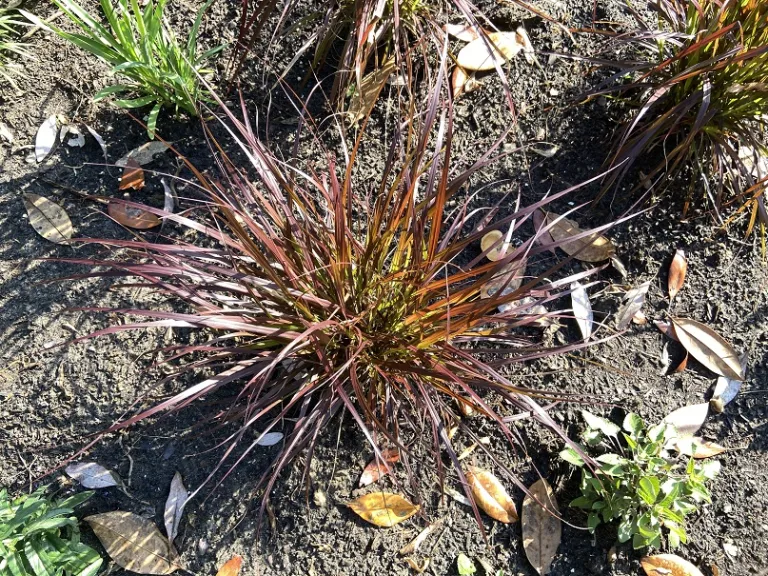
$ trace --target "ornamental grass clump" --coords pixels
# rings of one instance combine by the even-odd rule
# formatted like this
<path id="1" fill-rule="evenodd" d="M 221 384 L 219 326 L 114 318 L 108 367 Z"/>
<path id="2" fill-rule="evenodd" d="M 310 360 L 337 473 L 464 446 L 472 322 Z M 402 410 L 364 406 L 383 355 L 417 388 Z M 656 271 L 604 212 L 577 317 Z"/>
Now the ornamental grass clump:
<path id="1" fill-rule="evenodd" d="M 30 59 L 31 55 L 25 46 L 23 41 L 19 37 L 19 28 L 26 25 L 19 17 L 18 13 L 14 10 L 7 8 L 0 8 L 0 83 L 6 82 L 13 86 L 13 76 L 20 73 L 22 66 L 17 59 Z"/>
<path id="2" fill-rule="evenodd" d="M 153 327 L 193 328 L 211 336 L 207 343 L 175 345 L 160 351 L 168 361 L 189 358 L 179 372 L 205 368 L 214 374 L 107 429 L 110 433 L 160 413 L 177 411 L 202 398 L 227 391 L 230 404 L 210 416 L 235 425 L 219 466 L 235 466 L 250 456 L 267 433 L 278 431 L 286 434 L 271 466 L 256 486 L 268 497 L 282 469 L 303 452 L 307 472 L 318 439 L 343 412 L 357 424 L 379 459 L 385 447 L 397 447 L 407 465 L 415 443 L 425 443 L 442 480 L 446 472 L 443 453 L 461 480 L 466 482 L 447 431 L 459 425 L 475 438 L 460 416 L 460 406 L 470 406 L 494 423 L 512 444 L 520 439 L 504 420 L 506 414 L 525 411 L 568 441 L 564 433 L 537 401 L 554 393 L 532 390 L 508 377 L 509 366 L 585 346 L 580 342 L 553 349 L 543 345 L 527 330 L 543 317 L 534 307 L 568 293 L 570 282 L 591 274 L 587 271 L 550 283 L 562 262 L 508 290 L 525 272 L 525 259 L 558 246 L 543 229 L 535 245 L 531 219 L 533 211 L 570 192 L 566 190 L 501 217 L 482 231 L 469 222 L 493 216 L 499 207 L 470 208 L 470 199 L 458 196 L 479 170 L 491 163 L 503 137 L 468 168 L 457 170 L 452 157 L 451 111 L 444 101 L 444 63 L 426 111 L 395 130 L 385 162 L 375 181 L 356 178 L 362 134 L 345 149 L 347 160 L 339 164 L 329 152 L 307 164 L 281 162 L 245 122 L 225 108 L 221 120 L 249 162 L 239 166 L 207 131 L 222 175 L 215 181 L 191 167 L 206 201 L 177 215 L 126 201 L 197 233 L 198 243 L 133 240 L 87 240 L 116 250 L 112 259 L 69 261 L 102 268 L 91 274 L 133 277 L 145 287 L 185 304 L 187 312 L 135 308 L 112 311 L 151 319 L 108 327 L 88 337 Z M 484 255 L 503 246 L 504 237 L 482 252 L 479 239 L 491 229 L 505 230 L 521 243 L 509 246 L 499 261 L 489 261 Z M 491 278 L 503 279 L 488 298 L 480 297 Z"/>
<path id="3" fill-rule="evenodd" d="M 750 231 L 759 213 L 764 216 L 763 193 L 767 173 L 758 169 L 766 153 L 766 143 L 762 134 L 768 108 L 768 3 L 751 0 L 655 0 L 650 6 L 659 16 L 660 29 L 647 23 L 635 12 L 641 29 L 618 37 L 612 48 L 629 46 L 640 51 L 640 59 L 620 65 L 621 71 L 612 77 L 593 94 L 615 94 L 633 105 L 635 112 L 626 122 L 610 158 L 610 165 L 619 167 L 607 177 L 604 192 L 619 184 L 640 158 L 657 158 L 643 182 L 647 186 L 652 183 L 665 190 L 674 183 L 684 191 L 685 209 L 705 198 L 718 218 L 723 209 L 751 212 Z"/>

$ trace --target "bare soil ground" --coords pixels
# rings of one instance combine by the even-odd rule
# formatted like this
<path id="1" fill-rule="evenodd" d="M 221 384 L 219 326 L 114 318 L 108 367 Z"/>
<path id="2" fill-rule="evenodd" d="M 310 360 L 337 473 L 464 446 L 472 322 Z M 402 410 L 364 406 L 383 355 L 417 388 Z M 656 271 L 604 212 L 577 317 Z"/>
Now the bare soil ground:
<path id="1" fill-rule="evenodd" d="M 0 145 L 0 487 L 23 491 L 95 433 L 120 417 L 146 391 L 153 400 L 185 384 L 179 381 L 151 391 L 163 373 L 152 366 L 153 350 L 166 341 L 204 339 L 205 335 L 183 332 L 116 335 L 65 347 L 55 345 L 115 322 L 117 317 L 75 310 L 79 307 L 120 307 L 154 298 L 143 291 L 117 291 L 108 280 L 55 281 L 83 269 L 42 259 L 94 256 L 97 248 L 53 245 L 36 235 L 26 218 L 21 194 L 32 191 L 60 203 L 71 215 L 78 237 L 126 237 L 126 233 L 91 204 L 46 182 L 52 180 L 91 194 L 117 195 L 117 170 L 104 167 L 101 149 L 90 136 L 84 149 L 61 146 L 41 165 L 26 161 L 39 123 L 54 113 L 93 127 L 108 141 L 110 163 L 147 139 L 144 130 L 123 112 L 89 99 L 107 81 L 107 67 L 58 39 L 39 32 L 30 41 L 36 60 L 27 63 L 17 91 L 0 85 L 0 120 L 12 129 L 16 140 Z M 630 274 L 626 280 L 607 269 L 592 294 L 599 319 L 617 309 L 617 298 L 602 290 L 610 284 L 652 282 L 646 312 L 652 320 L 667 312 L 666 271 L 675 249 L 684 248 L 689 258 L 689 277 L 673 312 L 708 323 L 749 356 L 747 383 L 723 414 L 710 416 L 702 434 L 726 446 L 722 474 L 710 485 L 714 500 L 690 521 L 691 542 L 680 553 L 710 574 L 768 575 L 768 406 L 768 273 L 755 238 L 744 241 L 738 228 L 721 235 L 706 215 L 679 222 L 679 203 L 673 199 L 610 231 Z M 273 497 L 275 522 L 257 533 L 258 515 L 250 488 L 269 462 L 268 447 L 240 466 L 220 487 L 189 504 L 177 543 L 184 563 L 195 574 L 210 574 L 235 553 L 245 557 L 243 575 L 359 575 L 413 573 L 396 552 L 430 522 L 445 517 L 444 529 L 426 544 L 423 556 L 431 559 L 426 574 L 455 575 L 457 554 L 484 558 L 507 575 L 535 575 L 524 556 L 519 523 L 507 527 L 488 521 L 489 542 L 484 542 L 470 512 L 458 503 L 435 496 L 424 504 L 424 513 L 387 531 L 369 526 L 342 504 L 355 496 L 359 472 L 372 455 L 364 439 L 347 421 L 330 431 L 312 465 L 313 489 L 305 493 L 300 467 L 285 476 Z M 550 53 L 584 53 L 594 48 L 595 39 L 579 36 L 575 43 L 553 26 L 514 7 L 487 1 L 480 6 L 501 30 L 524 23 L 539 54 L 540 67 L 515 59 L 507 70 L 521 123 L 509 146 L 542 141 L 560 147 L 552 158 L 514 153 L 498 163 L 469 192 L 481 189 L 477 205 L 490 205 L 519 186 L 526 202 L 597 175 L 621 111 L 602 102 L 568 109 L 566 100 L 590 82 L 583 64 Z M 660 376 L 663 336 L 649 323 L 588 351 L 522 369 L 514 375 L 532 386 L 586 394 L 598 399 L 594 410 L 617 417 L 632 409 L 651 422 L 681 406 L 704 401 L 716 378 L 694 360 L 683 374 Z M 194 428 L 221 398 L 104 440 L 88 456 L 119 473 L 128 483 L 133 499 L 114 489 L 101 490 L 88 504 L 91 510 L 129 509 L 162 523 L 162 509 L 173 472 L 180 471 L 189 487 L 200 484 L 218 460 L 221 450 L 211 450 L 222 435 Z M 606 559 L 616 537 L 610 528 L 600 529 L 594 538 L 581 528 L 585 517 L 564 505 L 577 494 L 578 476 L 556 456 L 561 447 L 552 435 L 523 420 L 519 428 L 528 445 L 510 450 L 488 422 L 475 424 L 528 484 L 541 472 L 554 487 L 567 521 L 552 574 L 640 575 L 639 553 L 620 545 L 615 564 Z M 510 124 L 498 79 L 490 75 L 481 89 L 456 103 L 456 161 L 469 162 Z M 297 113 L 278 95 L 270 103 L 260 81 L 262 70 L 279 71 L 306 38 L 300 34 L 271 53 L 263 46 L 245 74 L 244 91 L 253 115 L 270 119 L 270 145 L 289 151 Z M 198 122 L 161 118 L 162 134 L 194 162 L 207 169 L 211 160 Z M 533 3 L 574 28 L 591 25 L 592 2 L 543 0 Z M 219 0 L 206 23 L 207 43 L 233 39 L 238 2 Z M 593 209 L 578 212 L 583 224 L 600 224 L 625 209 L 631 200 L 619 194 Z M 172 4 L 169 17 L 180 33 L 191 23 L 198 2 Z M 554 415 L 575 436 L 582 428 L 578 405 L 558 405 Z M 598 3 L 600 20 L 628 21 L 618 0 Z M 139 199 L 162 206 L 160 177 L 151 177 Z M 176 163 L 167 154 L 151 166 L 160 173 L 175 173 Z M 553 208 L 563 210 L 595 193 L 591 187 Z M 26 6 L 43 17 L 53 13 L 44 2 Z M 372 139 L 386 140 L 383 120 L 373 125 Z M 375 174 L 378 148 L 374 142 L 366 152 Z M 579 338 L 575 324 L 560 331 L 569 342 Z M 312 495 L 317 488 L 327 493 L 327 504 L 319 507 Z M 425 482 L 434 482 L 434 470 L 416 470 Z M 736 546 L 736 554 L 725 554 L 724 543 Z M 512 492 L 519 506 L 523 492 Z"/>

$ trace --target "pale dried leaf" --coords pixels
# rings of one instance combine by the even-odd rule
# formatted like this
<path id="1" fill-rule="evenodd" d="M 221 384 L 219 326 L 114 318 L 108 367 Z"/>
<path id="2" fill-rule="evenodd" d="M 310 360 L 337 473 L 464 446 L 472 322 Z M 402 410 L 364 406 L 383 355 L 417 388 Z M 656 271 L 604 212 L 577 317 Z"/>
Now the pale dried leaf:
<path id="1" fill-rule="evenodd" d="M 117 474 L 94 462 L 79 462 L 70 464 L 65 469 L 65 473 L 84 487 L 90 489 L 95 489 L 106 488 L 120 485 L 121 481 Z"/>
<path id="2" fill-rule="evenodd" d="M 594 319 L 593 312 L 589 298 L 585 288 L 578 282 L 571 283 L 571 295 L 574 317 L 585 341 L 591 338 Z"/>
<path id="3" fill-rule="evenodd" d="M 444 517 L 434 522 L 425 528 L 410 542 L 399 550 L 399 554 L 403 556 L 409 555 L 415 553 L 426 540 L 432 532 L 444 523 L 446 517 Z"/>
<path id="4" fill-rule="evenodd" d="M 553 490 L 546 480 L 542 478 L 533 484 L 529 489 L 530 494 L 525 497 L 522 506 L 522 533 L 524 550 L 529 561 L 540 575 L 548 575 L 561 539 L 562 524 L 559 515 L 559 511 Z"/>
<path id="5" fill-rule="evenodd" d="M 504 523 L 512 523 L 518 521 L 518 515 L 514 503 L 499 480 L 491 472 L 475 467 L 469 467 L 465 473 L 477 505 L 492 518 Z"/>
<path id="6" fill-rule="evenodd" d="M 464 69 L 458 66 L 456 66 L 452 75 L 452 91 L 454 99 L 458 97 L 465 92 L 465 86 L 468 79 L 468 75 Z"/>
<path id="7" fill-rule="evenodd" d="M 673 554 L 660 554 L 653 556 L 646 556 L 641 559 L 641 565 L 647 576 L 703 576 L 702 572 L 691 563 Z"/>
<path id="8" fill-rule="evenodd" d="M 710 404 L 714 411 L 721 413 L 726 405 L 732 401 L 738 394 L 742 386 L 742 381 L 728 378 L 720 376 L 717 380 Z M 740 365 L 745 376 L 746 376 L 747 358 L 746 352 L 740 356 Z"/>
<path id="9" fill-rule="evenodd" d="M 266 447 L 274 445 L 278 443 L 283 440 L 284 434 L 281 432 L 268 432 L 261 437 L 257 442 L 257 445 Z"/>
<path id="10" fill-rule="evenodd" d="M 177 200 L 176 195 L 171 185 L 169 185 L 165 178 L 161 178 L 161 184 L 163 185 L 164 193 L 164 211 L 171 213 L 175 211 Z"/>
<path id="11" fill-rule="evenodd" d="M 522 283 L 528 261 L 524 258 L 504 265 L 500 271 L 488 282 L 481 287 L 481 298 L 485 299 L 493 296 L 502 288 L 501 296 L 510 294 L 518 289 Z"/>
<path id="12" fill-rule="evenodd" d="M 695 359 L 714 372 L 722 376 L 736 380 L 744 380 L 744 372 L 737 353 L 725 339 L 709 327 L 699 322 L 684 318 L 671 318 L 675 333 L 681 343 Z"/>
<path id="13" fill-rule="evenodd" d="M 645 299 L 650 286 L 650 281 L 649 281 L 629 290 L 624 297 L 624 304 L 617 314 L 617 329 L 622 330 L 626 329 L 635 316 L 640 312 L 645 302 Z"/>
<path id="14" fill-rule="evenodd" d="M 675 447 L 681 454 L 698 459 L 703 459 L 718 455 L 726 451 L 726 448 L 716 443 L 704 440 L 700 437 L 693 437 L 679 438 L 675 443 Z"/>
<path id="15" fill-rule="evenodd" d="M 348 506 L 363 519 L 377 526 L 384 527 L 391 527 L 411 517 L 419 510 L 419 506 L 414 505 L 397 493 L 375 492 L 361 497 L 349 503 Z"/>
<path id="16" fill-rule="evenodd" d="M 114 511 L 90 516 L 85 518 L 113 561 L 123 568 L 141 574 L 150 574 L 159 575 L 170 574 L 180 568 L 176 561 L 170 544 L 151 521 L 130 512 Z"/>
<path id="17" fill-rule="evenodd" d="M 612 242 L 606 237 L 599 234 L 593 234 L 567 242 L 559 246 L 563 251 L 579 260 L 587 262 L 601 262 L 609 259 L 615 254 L 615 248 Z M 546 224 L 551 226 L 548 231 L 555 242 L 562 241 L 585 232 L 573 221 L 552 212 L 546 212 Z"/>
<path id="18" fill-rule="evenodd" d="M 412 569 L 418 574 L 425 572 L 429 566 L 430 562 L 430 558 L 423 558 L 421 562 L 409 557 L 409 558 L 404 559 L 411 569 Z"/>
<path id="19" fill-rule="evenodd" d="M 183 480 L 178 470 L 174 476 L 170 485 L 169 494 L 166 501 L 164 513 L 164 523 L 169 542 L 173 542 L 177 535 L 180 522 L 183 512 L 183 510 L 188 498 L 188 491 L 184 485 Z"/>
<path id="20" fill-rule="evenodd" d="M 10 143 L 14 142 L 14 134 L 6 124 L 0 121 L 0 137 Z"/>
<path id="21" fill-rule="evenodd" d="M 485 71 L 494 69 L 497 63 L 501 65 L 519 53 L 523 48 L 516 32 L 494 32 L 487 35 L 487 38 L 477 38 L 462 48 L 457 57 L 457 64 L 468 71 Z"/>
<path id="22" fill-rule="evenodd" d="M 360 85 L 351 99 L 348 111 L 351 124 L 355 124 L 370 114 L 386 81 L 396 69 L 396 63 L 394 59 L 390 58 L 377 69 L 363 77 Z"/>
<path id="23" fill-rule="evenodd" d="M 443 24 L 443 30 L 450 36 L 464 42 L 471 42 L 479 38 L 479 36 L 476 30 L 472 25 L 466 24 Z"/>
<path id="24" fill-rule="evenodd" d="M 104 157 L 105 163 L 108 163 L 108 159 L 107 146 L 104 140 L 101 135 L 88 125 L 84 125 L 89 132 L 94 138 L 97 142 L 102 150 Z"/>
<path id="25" fill-rule="evenodd" d="M 528 64 L 533 64 L 535 60 L 535 51 L 526 30 L 523 26 L 519 26 L 516 30 L 517 37 L 518 41 L 522 46 L 523 53 L 526 60 Z"/>
<path id="26" fill-rule="evenodd" d="M 502 253 L 502 249 L 504 246 L 504 234 L 499 230 L 492 230 L 484 235 L 481 240 L 481 251 L 484 252 L 488 251 L 485 255 L 490 261 L 497 261 L 502 259 L 506 255 L 509 245 Z"/>
<path id="27" fill-rule="evenodd" d="M 379 460 L 375 458 L 368 463 L 364 469 L 359 481 L 359 486 L 362 487 L 369 485 L 377 481 L 383 476 L 390 473 L 391 469 L 388 465 L 399 461 L 400 455 L 398 448 L 389 448 L 382 451 L 381 454 L 383 461 Z"/>
<path id="28" fill-rule="evenodd" d="M 115 165 L 119 167 L 125 167 L 129 159 L 133 159 L 140 165 L 144 165 L 153 161 L 156 154 L 157 155 L 163 153 L 168 149 L 168 145 L 159 141 L 153 141 L 144 144 L 132 150 L 115 162 Z M 94 131 L 90 132 L 94 135 Z"/>
<path id="29" fill-rule="evenodd" d="M 670 266 L 668 282 L 668 289 L 670 301 L 674 299 L 684 284 L 687 270 L 687 260 L 683 250 L 677 250 Z"/>
<path id="30" fill-rule="evenodd" d="M 693 436 L 702 426 L 707 416 L 709 408 L 709 403 L 702 403 L 691 405 L 680 408 L 667 415 L 662 421 L 672 426 L 676 429 L 678 438 L 683 438 Z"/>
<path id="31" fill-rule="evenodd" d="M 25 208 L 29 217 L 29 222 L 38 234 L 49 241 L 59 244 L 63 244 L 73 237 L 73 227 L 70 218 L 63 208 L 47 198 L 31 193 L 24 193 L 23 198 Z"/>
<path id="32" fill-rule="evenodd" d="M 42 123 L 38 129 L 35 140 L 35 157 L 37 162 L 41 162 L 51 151 L 56 142 L 57 134 L 57 120 L 55 115 L 48 118 Z"/>

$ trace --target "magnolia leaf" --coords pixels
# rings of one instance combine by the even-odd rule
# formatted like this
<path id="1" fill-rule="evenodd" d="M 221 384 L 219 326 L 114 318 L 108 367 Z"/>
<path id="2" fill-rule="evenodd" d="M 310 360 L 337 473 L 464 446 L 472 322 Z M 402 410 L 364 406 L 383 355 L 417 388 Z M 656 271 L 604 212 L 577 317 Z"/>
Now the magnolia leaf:
<path id="1" fill-rule="evenodd" d="M 571 283 L 571 295 L 574 317 L 585 341 L 591 337 L 594 319 L 593 312 L 589 298 L 585 288 L 578 282 Z"/>
<path id="2" fill-rule="evenodd" d="M 551 487 L 546 480 L 542 478 L 533 484 L 529 489 L 530 494 L 525 497 L 522 506 L 522 533 L 524 550 L 529 561 L 540 575 L 548 574 L 561 540 L 562 527 L 557 504 Z"/>
<path id="3" fill-rule="evenodd" d="M 491 517 L 503 523 L 512 523 L 518 521 L 518 515 L 514 503 L 500 482 L 491 472 L 475 467 L 469 467 L 465 473 L 475 500 L 479 507 Z"/>
<path id="4" fill-rule="evenodd" d="M 117 474 L 94 462 L 80 462 L 69 464 L 65 469 L 65 473 L 78 482 L 84 487 L 90 489 L 95 489 L 106 488 L 120 485 L 121 481 Z"/>
<path id="5" fill-rule="evenodd" d="M 362 487 L 369 485 L 377 481 L 381 477 L 389 473 L 391 468 L 386 464 L 392 464 L 399 461 L 400 455 L 398 448 L 388 448 L 381 452 L 383 462 L 375 458 L 368 463 L 364 469 L 359 481 L 359 486 Z"/>
<path id="6" fill-rule="evenodd" d="M 218 569 L 216 576 L 238 576 L 243 560 L 241 556 L 235 555 Z"/>
<path id="7" fill-rule="evenodd" d="M 278 443 L 283 440 L 284 434 L 281 432 L 269 432 L 260 437 L 261 438 L 257 441 L 257 445 L 266 447 L 274 445 Z"/>
<path id="8" fill-rule="evenodd" d="M 47 198 L 31 193 L 24 193 L 23 198 L 25 208 L 29 217 L 29 222 L 38 234 L 49 241 L 59 244 L 65 244 L 73 236 L 73 227 L 67 212 L 60 206 Z"/>
<path id="9" fill-rule="evenodd" d="M 700 429 L 704 422 L 708 413 L 709 407 L 709 403 L 702 403 L 691 405 L 680 408 L 667 415 L 661 422 L 671 425 L 676 429 L 678 438 L 683 438 L 692 436 Z"/>
<path id="10" fill-rule="evenodd" d="M 683 250 L 677 250 L 670 266 L 669 272 L 668 285 L 669 296 L 670 300 L 674 299 L 682 287 L 686 276 L 687 268 L 687 260 Z"/>
<path id="11" fill-rule="evenodd" d="M 349 503 L 348 506 L 363 519 L 377 526 L 384 527 L 391 527 L 411 517 L 419 510 L 419 506 L 414 505 L 397 493 L 375 492 L 361 497 Z"/>
<path id="12" fill-rule="evenodd" d="M 613 244 L 607 237 L 598 234 L 594 234 L 567 242 L 559 246 L 563 251 L 579 260 L 587 262 L 601 262 L 609 259 L 615 254 L 615 248 Z M 552 225 L 548 231 L 555 242 L 565 240 L 584 232 L 575 222 L 552 212 L 546 212 L 546 225 Z"/>
<path id="13" fill-rule="evenodd" d="M 481 298 L 489 298 L 495 295 L 499 290 L 503 288 L 501 294 L 502 296 L 510 294 L 519 288 L 522 284 L 523 278 L 527 264 L 526 258 L 505 264 L 498 273 L 488 282 L 481 287 Z"/>
<path id="14" fill-rule="evenodd" d="M 493 32 L 484 37 L 475 39 L 461 49 L 457 57 L 457 64 L 468 71 L 485 71 L 494 69 L 497 63 L 501 66 L 508 60 L 515 56 L 524 48 L 519 41 L 517 33 L 513 32 Z"/>
<path id="15" fill-rule="evenodd" d="M 619 426 L 604 418 L 595 415 L 583 409 L 581 413 L 588 427 L 592 429 L 601 431 L 604 434 L 608 436 L 617 437 L 621 429 Z"/>
<path id="16" fill-rule="evenodd" d="M 177 535 L 180 521 L 183 513 L 183 510 L 188 498 L 188 492 L 183 483 L 183 479 L 177 470 L 170 485 L 169 494 L 165 504 L 164 517 L 164 523 L 169 542 L 173 542 Z"/>
<path id="17" fill-rule="evenodd" d="M 121 567 L 140 574 L 150 574 L 159 575 L 170 574 L 182 567 L 177 564 L 170 544 L 151 521 L 130 512 L 114 511 L 90 516 L 85 518 L 113 561 Z"/>
<path id="18" fill-rule="evenodd" d="M 698 459 L 709 458 L 720 454 L 726 451 L 726 448 L 716 443 L 707 441 L 699 437 L 689 437 L 678 439 L 675 443 L 675 448 L 682 454 Z"/>
<path id="19" fill-rule="evenodd" d="M 133 159 L 140 165 L 148 164 L 154 160 L 154 156 L 163 153 L 168 149 L 168 145 L 159 141 L 153 141 L 144 144 L 132 150 L 115 162 L 115 165 L 119 167 L 125 167 L 129 159 Z"/>
<path id="20" fill-rule="evenodd" d="M 738 354 L 725 339 L 709 327 L 696 321 L 684 318 L 671 318 L 676 336 L 682 344 L 695 359 L 714 372 L 722 376 L 736 380 L 744 380 L 744 370 L 741 365 Z"/>
<path id="21" fill-rule="evenodd" d="M 722 413 L 725 406 L 733 400 L 738 394 L 742 385 L 741 381 L 720 376 L 717 380 L 713 394 L 709 404 L 715 412 Z M 740 358 L 740 365 L 745 376 L 746 376 L 747 356 L 745 352 Z"/>
<path id="22" fill-rule="evenodd" d="M 499 230 L 492 230 L 483 236 L 481 240 L 481 251 L 485 253 L 487 250 L 486 257 L 488 260 L 495 261 L 501 260 L 506 254 L 507 250 L 502 253 L 504 234 Z"/>
<path id="23" fill-rule="evenodd" d="M 160 218 L 154 214 L 145 210 L 127 205 L 119 201 L 110 201 L 108 205 L 108 212 L 109 216 L 119 223 L 127 227 L 137 229 L 148 229 L 158 226 L 161 222 Z"/>
<path id="24" fill-rule="evenodd" d="M 627 291 L 624 297 L 624 304 L 617 314 L 617 330 L 625 330 L 641 310 L 645 302 L 646 296 L 650 286 L 650 281 L 649 281 Z"/>
<path id="25" fill-rule="evenodd" d="M 350 123 L 355 124 L 370 114 L 383 87 L 388 79 L 396 69 L 396 63 L 394 58 L 390 58 L 378 68 L 363 77 L 360 85 L 351 99 L 348 111 L 350 118 Z"/>
<path id="26" fill-rule="evenodd" d="M 450 36 L 464 42 L 471 42 L 479 38 L 478 32 L 476 30 L 472 25 L 466 24 L 443 24 L 443 30 Z"/>
<path id="27" fill-rule="evenodd" d="M 653 556 L 646 556 L 641 559 L 641 565 L 647 576 L 703 576 L 702 572 L 691 563 L 673 554 L 661 554 Z"/>
<path id="28" fill-rule="evenodd" d="M 38 129 L 35 140 L 35 157 L 38 163 L 45 159 L 51 151 L 55 143 L 57 136 L 57 120 L 55 115 L 48 118 L 42 123 Z"/>

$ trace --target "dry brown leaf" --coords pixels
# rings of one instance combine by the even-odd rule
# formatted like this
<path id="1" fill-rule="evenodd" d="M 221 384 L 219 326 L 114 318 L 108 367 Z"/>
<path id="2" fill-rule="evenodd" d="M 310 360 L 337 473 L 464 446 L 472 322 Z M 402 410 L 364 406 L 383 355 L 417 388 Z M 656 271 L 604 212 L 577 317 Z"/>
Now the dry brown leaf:
<path id="1" fill-rule="evenodd" d="M 599 234 L 593 234 L 566 243 L 559 246 L 563 251 L 579 260 L 587 262 L 599 262 L 607 260 L 615 253 L 615 248 L 612 242 L 606 237 Z M 549 232 L 554 241 L 561 241 L 584 232 L 576 222 L 552 212 L 546 212 L 546 225 L 551 225 Z"/>
<path id="2" fill-rule="evenodd" d="M 653 556 L 646 556 L 641 559 L 641 565 L 647 576 L 703 576 L 702 572 L 691 563 L 673 554 L 661 554 Z"/>
<path id="3" fill-rule="evenodd" d="M 527 260 L 523 258 L 519 260 L 508 263 L 488 282 L 482 286 L 480 294 L 482 299 L 486 299 L 496 294 L 499 290 L 503 288 L 502 295 L 506 295 L 511 293 L 518 289 L 522 284 L 524 275 L 527 265 Z"/>
<path id="4" fill-rule="evenodd" d="M 175 539 L 178 533 L 179 524 L 182 516 L 184 507 L 188 498 L 188 492 L 184 484 L 180 474 L 177 470 L 170 485 L 169 494 L 165 504 L 164 517 L 164 522 L 168 539 L 171 543 Z"/>
<path id="5" fill-rule="evenodd" d="M 406 558 L 406 561 L 411 568 L 417 573 L 420 574 L 427 570 L 429 566 L 430 560 L 429 558 L 424 558 L 419 564 L 415 559 L 408 557 L 410 558 Z"/>
<path id="6" fill-rule="evenodd" d="M 689 355 L 686 351 L 686 355 L 683 359 L 673 371 L 673 373 L 680 373 L 684 371 L 686 369 L 689 356 Z"/>
<path id="7" fill-rule="evenodd" d="M 364 469 L 359 481 L 359 486 L 362 487 L 369 485 L 377 481 L 383 476 L 389 473 L 391 470 L 388 464 L 392 464 L 398 462 L 400 458 L 400 454 L 398 448 L 387 448 L 381 452 L 383 462 L 375 458 L 368 463 Z"/>
<path id="8" fill-rule="evenodd" d="M 480 508 L 493 518 L 504 523 L 512 523 L 518 521 L 518 515 L 514 503 L 500 482 L 491 472 L 475 467 L 469 467 L 465 473 L 476 502 Z"/>
<path id="9" fill-rule="evenodd" d="M 414 505 L 399 494 L 376 492 L 361 497 L 349 503 L 348 506 L 363 519 L 377 526 L 384 527 L 391 527 L 411 517 L 419 510 L 419 506 Z"/>
<path id="10" fill-rule="evenodd" d="M 425 528 L 410 542 L 399 550 L 399 555 L 406 556 L 415 553 L 420 547 L 432 532 L 444 523 L 446 518 L 443 517 Z"/>
<path id="11" fill-rule="evenodd" d="M 174 559 L 175 555 L 168 541 L 151 521 L 130 512 L 114 511 L 90 516 L 85 518 L 113 561 L 123 568 L 141 574 L 163 575 L 172 573 L 180 567 Z"/>
<path id="12" fill-rule="evenodd" d="M 363 77 L 360 85 L 351 99 L 348 111 L 350 118 L 350 123 L 355 124 L 369 115 L 375 104 L 381 91 L 387 80 L 396 69 L 396 63 L 394 59 L 390 58 L 377 69 Z"/>
<path id="13" fill-rule="evenodd" d="M 677 250 L 670 266 L 669 272 L 668 285 L 669 296 L 670 300 L 673 300 L 683 286 L 687 270 L 687 261 L 683 250 Z"/>
<path id="14" fill-rule="evenodd" d="M 459 66 L 456 66 L 452 75 L 452 91 L 454 99 L 458 98 L 459 96 L 465 92 L 465 85 L 468 79 L 468 76 L 465 70 Z"/>
<path id="15" fill-rule="evenodd" d="M 216 576 L 238 576 L 243 560 L 241 556 L 235 555 L 218 569 Z"/>
<path id="16" fill-rule="evenodd" d="M 714 372 L 722 376 L 736 380 L 744 380 L 744 372 L 738 354 L 725 339 L 709 327 L 699 322 L 684 318 L 671 318 L 675 333 L 680 342 L 695 359 Z"/>
<path id="17" fill-rule="evenodd" d="M 625 303 L 617 313 L 617 330 L 625 330 L 640 312 L 644 304 L 648 290 L 650 286 L 650 281 L 642 284 L 627 291 L 624 297 Z"/>
<path id="18" fill-rule="evenodd" d="M 108 205 L 108 214 L 119 223 L 125 226 L 136 229 L 148 229 L 158 226 L 161 222 L 160 218 L 150 212 L 137 208 L 129 206 L 121 202 L 114 201 L 110 201 Z"/>
<path id="19" fill-rule="evenodd" d="M 481 240 L 481 251 L 485 253 L 487 249 L 486 259 L 487 258 L 492 261 L 497 261 L 503 258 L 506 253 L 506 249 L 502 254 L 503 240 L 504 234 L 499 230 L 492 230 L 484 235 Z"/>
<path id="20" fill-rule="evenodd" d="M 526 495 L 522 505 L 522 530 L 524 550 L 529 561 L 540 575 L 548 574 L 561 540 L 562 525 L 559 516 L 559 511 L 553 490 L 546 480 L 542 478 L 536 482 L 528 490 L 544 507 L 539 504 L 530 495 Z"/>
<path id="21" fill-rule="evenodd" d="M 465 42 L 471 42 L 480 37 L 474 27 L 468 24 L 443 24 L 443 30 L 450 36 Z"/>
<path id="22" fill-rule="evenodd" d="M 59 244 L 67 243 L 73 234 L 73 227 L 69 216 L 62 207 L 44 197 L 31 193 L 24 193 L 23 199 L 30 223 L 38 234 L 49 241 Z"/>
<path id="23" fill-rule="evenodd" d="M 654 321 L 655 326 L 658 328 L 661 333 L 676 341 L 680 342 L 675 333 L 674 328 L 670 322 L 658 321 Z"/>
<path id="24" fill-rule="evenodd" d="M 115 162 L 116 167 L 125 167 L 129 159 L 133 159 L 140 165 L 144 165 L 153 161 L 155 155 L 163 153 L 168 149 L 168 145 L 159 141 L 153 141 L 144 144 L 132 150 Z"/>
<path id="25" fill-rule="evenodd" d="M 726 448 L 716 443 L 704 440 L 700 437 L 690 437 L 677 440 L 674 447 L 682 454 L 698 459 L 709 458 L 720 454 L 726 451 Z"/>
<path id="26" fill-rule="evenodd" d="M 118 189 L 121 191 L 132 190 L 140 190 L 145 187 L 144 172 L 139 163 L 134 158 L 129 158 L 119 179 L 119 184 Z"/>
<path id="27" fill-rule="evenodd" d="M 486 38 L 477 38 L 462 48 L 457 57 L 457 64 L 468 71 L 483 71 L 494 70 L 496 63 L 502 65 L 508 60 L 518 54 L 523 48 L 516 32 L 494 32 L 488 34 Z"/>
<path id="28" fill-rule="evenodd" d="M 683 438 L 693 436 L 702 426 L 707 416 L 709 408 L 708 402 L 683 407 L 676 410 L 667 415 L 662 421 L 673 426 L 677 431 L 679 438 Z"/>
<path id="29" fill-rule="evenodd" d="M 538 209 L 533 212 L 532 217 L 537 236 L 536 237 L 535 242 L 541 245 L 549 245 L 554 241 L 549 231 L 543 229 L 548 225 L 547 213 Z"/>

